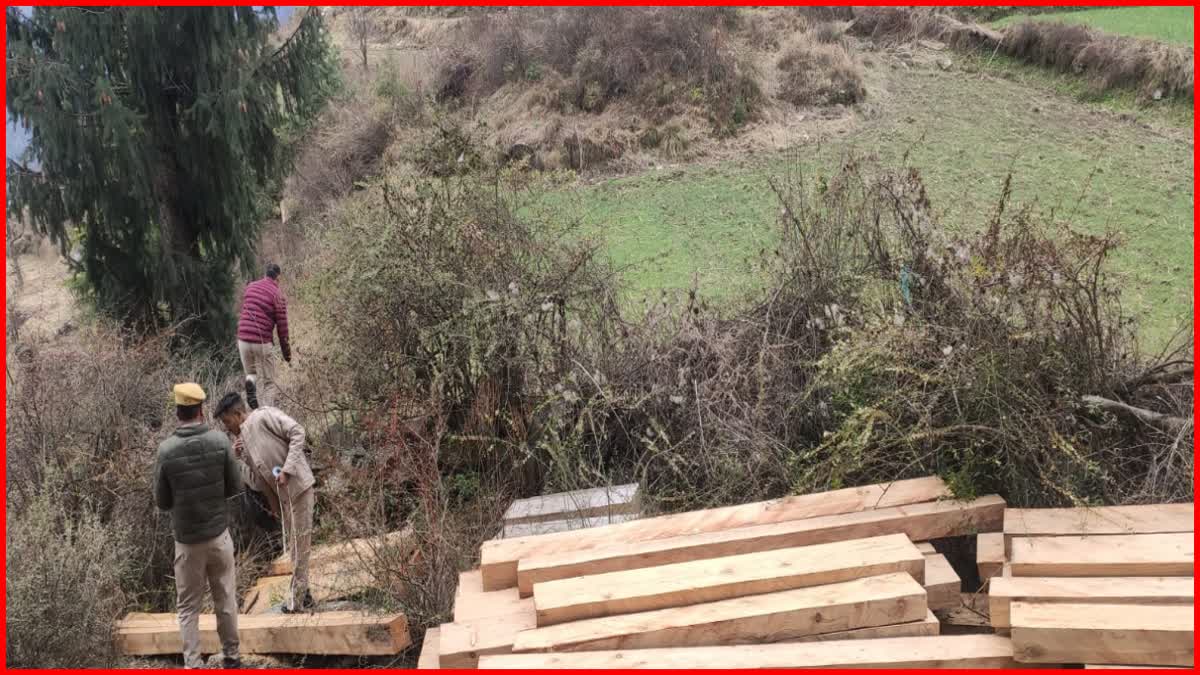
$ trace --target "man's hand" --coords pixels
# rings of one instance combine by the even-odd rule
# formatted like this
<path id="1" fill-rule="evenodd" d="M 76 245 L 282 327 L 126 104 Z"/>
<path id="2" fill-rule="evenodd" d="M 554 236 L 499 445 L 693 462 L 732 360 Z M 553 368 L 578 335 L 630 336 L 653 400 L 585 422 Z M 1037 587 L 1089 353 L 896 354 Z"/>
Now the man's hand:
<path id="1" fill-rule="evenodd" d="M 235 456 L 240 459 L 243 457 L 244 447 L 244 442 L 242 437 L 238 436 L 234 441 L 233 445 L 233 449 L 235 452 Z"/>
<path id="2" fill-rule="evenodd" d="M 277 477 L 277 481 L 280 486 L 286 488 L 288 483 L 288 474 L 281 471 Z"/>

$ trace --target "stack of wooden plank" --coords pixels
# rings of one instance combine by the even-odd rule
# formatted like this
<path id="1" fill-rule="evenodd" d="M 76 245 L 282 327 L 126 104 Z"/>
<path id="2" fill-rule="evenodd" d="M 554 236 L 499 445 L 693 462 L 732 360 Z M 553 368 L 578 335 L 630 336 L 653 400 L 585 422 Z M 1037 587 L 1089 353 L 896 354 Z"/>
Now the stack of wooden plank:
<path id="1" fill-rule="evenodd" d="M 540 496 L 514 501 L 504 514 L 501 538 L 511 538 L 570 531 L 611 524 L 622 523 L 639 518 L 641 507 L 639 485 L 635 483 L 609 487 L 602 487 Z"/>
<path id="2" fill-rule="evenodd" d="M 1003 570 L 988 583 L 990 619 L 997 632 L 1011 632 L 1015 659 L 1024 663 L 1154 666 L 1193 666 L 1194 648 L 1194 504 L 1172 504 L 1064 509 L 1007 509 L 1001 550 L 989 543 L 986 565 Z M 979 565 L 985 566 L 983 545 L 979 546 Z"/>
<path id="3" fill-rule="evenodd" d="M 245 595 L 239 620 L 240 651 L 250 654 L 359 655 L 363 656 L 399 654 L 411 644 L 406 617 L 400 613 L 376 614 L 342 611 L 297 614 L 265 613 L 272 605 L 283 601 L 289 589 L 293 570 L 290 558 L 283 556 L 271 563 L 267 575 L 259 579 Z M 310 588 L 315 601 L 320 602 L 348 597 L 370 586 L 372 582 L 369 567 L 378 557 L 395 555 L 407 559 L 413 555 L 411 529 L 379 536 L 314 547 L 310 555 Z M 161 655 L 182 653 L 182 646 L 176 614 L 151 614 L 133 613 L 118 621 L 116 633 L 117 650 L 126 655 Z M 205 653 L 220 652 L 215 615 L 207 614 L 200 617 L 202 648 Z"/>
<path id="4" fill-rule="evenodd" d="M 952 501 L 942 480 L 931 477 L 605 525 L 588 529 L 488 541 L 483 545 L 480 569 L 462 574 L 452 621 L 426 633 L 420 663 L 426 667 L 650 667 L 859 666 L 995 667 L 1013 664 L 1010 640 L 993 635 L 941 636 L 930 606 L 959 596 L 958 578 L 942 556 L 921 541 L 1001 531 L 1005 502 L 994 495 L 966 502 Z"/>

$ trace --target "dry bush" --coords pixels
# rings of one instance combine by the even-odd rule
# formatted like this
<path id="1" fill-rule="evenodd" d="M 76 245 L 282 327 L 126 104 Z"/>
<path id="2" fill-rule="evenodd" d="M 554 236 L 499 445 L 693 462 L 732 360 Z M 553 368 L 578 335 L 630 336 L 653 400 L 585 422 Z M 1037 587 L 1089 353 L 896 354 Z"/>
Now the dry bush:
<path id="1" fill-rule="evenodd" d="M 877 43 L 892 44 L 906 43 L 919 38 L 940 40 L 959 50 L 982 49 L 995 50 L 1003 38 L 1003 34 L 978 24 L 960 21 L 943 10 L 934 8 L 878 7 L 855 7 L 851 29 L 855 34 L 868 38 Z"/>
<path id="2" fill-rule="evenodd" d="M 960 492 L 999 491 L 1017 505 L 1178 501 L 1191 499 L 1191 383 L 1175 387 L 1171 400 L 1142 385 L 1145 373 L 1172 372 L 1190 377 L 1190 353 L 1183 354 L 1183 371 L 1162 368 L 1169 359 L 1143 357 L 1136 348 L 1132 326 L 1103 268 L 1117 243 L 1114 238 L 1086 236 L 1007 204 L 1007 185 L 986 231 L 951 240 L 937 224 L 917 172 L 870 179 L 853 163 L 826 188 L 811 186 L 780 192 L 805 260 L 830 221 L 854 223 L 844 247 L 857 250 L 867 282 L 857 294 L 871 303 L 841 302 L 838 313 L 849 330 L 827 354 L 797 404 L 828 412 L 830 423 L 811 451 L 799 453 L 797 483 L 803 490 L 833 484 L 853 485 L 894 476 L 936 472 L 948 477 Z M 1115 417 L 1089 404 L 1088 395 L 1119 399 L 1165 416 L 1171 423 L 1155 426 L 1127 416 Z"/>
<path id="3" fill-rule="evenodd" d="M 115 665 L 111 634 L 114 621 L 122 615 L 127 603 L 122 584 L 132 565 L 134 543 L 128 533 L 103 521 L 98 513 L 88 508 L 77 509 L 63 496 L 72 493 L 65 477 L 52 469 L 41 483 L 28 492 L 28 499 L 17 508 L 10 504 L 6 514 L 6 666 L 11 667 L 66 668 L 95 668 Z"/>
<path id="4" fill-rule="evenodd" d="M 819 43 L 826 44 L 841 44 L 845 31 L 845 24 L 831 21 L 825 21 L 817 24 L 808 31 L 809 35 Z"/>
<path id="5" fill-rule="evenodd" d="M 866 95 L 862 74 L 862 66 L 856 57 L 840 42 L 810 41 L 802 37 L 794 41 L 779 60 L 777 65 L 783 75 L 777 97 L 799 106 L 809 105 L 852 104 L 861 101 Z"/>
<path id="6" fill-rule="evenodd" d="M 1118 88 L 1134 90 L 1146 98 L 1177 98 L 1189 100 L 1194 96 L 1194 51 L 1191 47 L 1173 46 L 1153 41 L 1108 34 L 1082 25 L 1030 20 L 1012 26 L 1006 31 L 1001 48 L 1004 53 L 1027 62 L 1087 77 L 1098 93 Z"/>
<path id="7" fill-rule="evenodd" d="M 510 82 L 541 82 L 553 71 L 559 106 L 579 111 L 599 112 L 616 100 L 630 100 L 647 110 L 671 116 L 687 105 L 703 108 L 718 133 L 729 133 L 756 115 L 761 96 L 752 68 L 735 54 L 727 34 L 739 21 L 735 8 L 686 8 L 650 7 L 628 8 L 574 7 L 570 8 L 513 8 L 504 13 L 470 20 L 459 48 L 448 53 L 440 65 L 437 89 L 439 101 L 489 95 Z"/>

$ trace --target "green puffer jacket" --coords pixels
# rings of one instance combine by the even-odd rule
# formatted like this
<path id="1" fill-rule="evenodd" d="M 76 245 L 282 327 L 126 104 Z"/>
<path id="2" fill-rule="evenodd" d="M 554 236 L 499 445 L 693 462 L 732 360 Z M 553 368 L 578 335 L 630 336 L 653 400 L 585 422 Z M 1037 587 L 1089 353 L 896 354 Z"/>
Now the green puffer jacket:
<path id="1" fill-rule="evenodd" d="M 220 535 L 227 528 L 228 512 L 226 499 L 237 495 L 242 489 L 241 479 L 229 441 L 225 435 L 202 424 L 182 426 L 159 446 L 155 470 L 155 497 L 158 508 L 171 511 L 175 541 L 186 544 L 200 543 Z"/>

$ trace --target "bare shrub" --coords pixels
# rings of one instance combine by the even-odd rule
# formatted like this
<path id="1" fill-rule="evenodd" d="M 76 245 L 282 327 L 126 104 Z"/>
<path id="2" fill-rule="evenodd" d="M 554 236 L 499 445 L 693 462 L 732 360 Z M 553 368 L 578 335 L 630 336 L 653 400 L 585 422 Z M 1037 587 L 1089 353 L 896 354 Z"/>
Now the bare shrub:
<path id="1" fill-rule="evenodd" d="M 717 133 L 728 133 L 755 116 L 761 96 L 752 68 L 735 54 L 725 33 L 737 25 L 738 15 L 734 8 L 701 8 L 649 7 L 627 8 L 576 7 L 570 8 L 513 8 L 502 14 L 470 21 L 461 48 L 450 52 L 440 65 L 437 89 L 440 100 L 489 95 L 509 82 L 540 81 L 551 69 L 563 79 L 558 99 L 574 109 L 598 113 L 615 100 L 631 100 L 651 111 L 682 99 L 705 109 Z M 664 97 L 662 87 L 669 86 L 674 94 Z"/>
<path id="2" fill-rule="evenodd" d="M 811 42 L 802 38 L 795 41 L 784 53 L 777 64 L 783 76 L 777 97 L 797 105 L 853 104 L 861 101 L 866 95 L 862 77 L 862 66 L 842 43 Z"/>
<path id="3" fill-rule="evenodd" d="M 135 565 L 131 533 L 123 529 L 123 523 L 105 523 L 97 512 L 88 508 L 78 509 L 67 497 L 71 492 L 64 476 L 55 469 L 47 475 L 44 482 L 33 487 L 28 499 L 18 507 L 10 503 L 6 515 L 6 666 L 12 667 L 69 668 L 112 666 L 115 657 L 111 636 L 113 624 L 127 606 L 122 583 Z"/>

